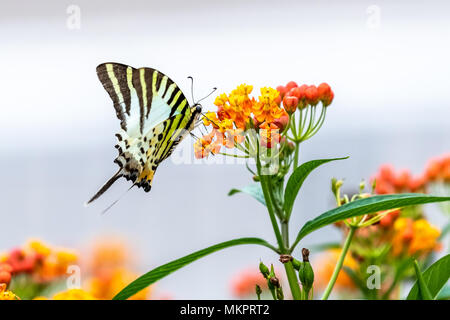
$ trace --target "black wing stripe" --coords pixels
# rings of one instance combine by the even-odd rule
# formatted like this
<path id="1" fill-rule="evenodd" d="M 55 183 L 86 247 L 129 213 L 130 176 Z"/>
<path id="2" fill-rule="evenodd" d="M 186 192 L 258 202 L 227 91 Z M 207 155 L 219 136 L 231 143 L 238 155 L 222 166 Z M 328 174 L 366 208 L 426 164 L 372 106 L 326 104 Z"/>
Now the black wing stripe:
<path id="1" fill-rule="evenodd" d="M 107 70 L 107 64 L 102 64 L 97 67 L 97 74 L 100 81 L 112 100 L 113 100 L 113 105 L 117 116 L 120 121 L 121 128 L 126 131 L 127 128 L 126 123 L 126 118 L 125 113 L 121 105 L 121 101 L 118 96 L 114 85 Z"/>
<path id="2" fill-rule="evenodd" d="M 127 68 L 129 68 L 121 65 L 115 64 L 113 66 L 113 71 L 116 78 L 118 82 L 120 91 L 122 96 L 123 102 L 125 105 L 125 112 L 128 116 L 130 115 L 131 103 L 131 94 L 129 86 L 128 88 L 127 77 Z"/>
<path id="3" fill-rule="evenodd" d="M 144 124 L 144 120 L 145 120 L 143 115 L 145 114 L 144 105 L 143 91 L 143 87 L 140 79 L 140 75 L 141 69 L 133 69 L 132 76 L 132 82 L 137 94 L 139 102 L 140 114 L 140 131 L 142 134 Z"/>

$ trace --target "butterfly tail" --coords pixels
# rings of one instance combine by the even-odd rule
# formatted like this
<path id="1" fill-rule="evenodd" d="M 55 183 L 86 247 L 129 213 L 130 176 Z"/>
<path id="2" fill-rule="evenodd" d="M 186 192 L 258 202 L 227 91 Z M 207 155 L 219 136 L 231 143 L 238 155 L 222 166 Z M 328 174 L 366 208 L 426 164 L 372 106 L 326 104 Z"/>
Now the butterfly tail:
<path id="1" fill-rule="evenodd" d="M 122 171 L 122 169 L 121 169 L 107 181 L 95 194 L 92 198 L 85 203 L 85 206 L 87 206 L 98 198 L 112 186 L 119 178 L 123 176 Z"/>

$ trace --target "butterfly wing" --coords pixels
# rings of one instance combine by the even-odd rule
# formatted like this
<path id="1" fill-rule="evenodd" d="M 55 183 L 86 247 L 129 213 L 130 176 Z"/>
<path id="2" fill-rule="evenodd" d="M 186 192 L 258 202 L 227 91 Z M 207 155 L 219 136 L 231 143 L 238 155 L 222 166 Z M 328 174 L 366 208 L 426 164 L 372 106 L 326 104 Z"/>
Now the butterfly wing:
<path id="1" fill-rule="evenodd" d="M 136 181 L 136 183 L 139 187 L 143 187 L 146 192 L 150 191 L 154 174 L 159 164 L 170 156 L 176 146 L 189 132 L 201 111 L 194 107 L 189 109 L 185 113 L 181 113 L 173 116 L 154 127 L 147 135 L 149 143 L 146 153 L 146 160 L 142 159 L 143 169 Z"/>
<path id="2" fill-rule="evenodd" d="M 117 63 L 105 63 L 97 66 L 97 75 L 103 86 L 111 98 L 119 120 L 121 129 L 116 135 L 118 142 L 116 146 L 120 155 L 114 160 L 120 167 L 119 171 L 112 177 L 88 203 L 92 202 L 104 192 L 120 177 L 124 177 L 128 180 L 132 180 L 138 187 L 143 187 L 145 191 L 151 190 L 151 181 L 158 165 L 169 156 L 175 147 L 191 128 L 200 111 L 197 107 L 191 107 L 183 93 L 171 79 L 162 73 L 152 68 L 144 68 L 136 69 L 130 66 Z"/>
<path id="3" fill-rule="evenodd" d="M 189 104 L 185 96 L 175 83 L 168 77 L 162 73 L 152 68 L 144 68 L 136 69 L 130 66 L 117 63 L 105 63 L 97 66 L 97 74 L 100 81 L 110 96 L 113 102 L 116 114 L 120 121 L 121 127 L 129 136 L 144 135 L 156 125 L 176 114 L 182 113 L 183 110 L 189 108 Z"/>

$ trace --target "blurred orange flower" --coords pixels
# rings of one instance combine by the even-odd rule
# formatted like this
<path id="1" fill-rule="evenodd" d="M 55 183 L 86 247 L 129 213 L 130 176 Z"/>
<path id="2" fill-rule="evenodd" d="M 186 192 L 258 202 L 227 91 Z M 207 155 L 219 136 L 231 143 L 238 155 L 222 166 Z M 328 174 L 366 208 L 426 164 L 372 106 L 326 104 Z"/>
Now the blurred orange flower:
<path id="1" fill-rule="evenodd" d="M 318 256 L 314 261 L 313 265 L 317 266 L 316 270 L 316 276 L 314 284 L 315 288 L 322 290 L 326 287 L 328 283 L 332 276 L 335 267 L 341 254 L 342 250 L 341 248 L 335 248 L 327 251 Z M 348 289 L 350 290 L 355 289 L 355 285 L 349 276 L 344 272 L 346 271 L 341 270 L 338 276 L 335 284 L 335 288 L 339 290 Z M 343 266 L 355 270 L 358 266 L 357 261 L 349 254 L 347 254 L 344 260 Z"/>
<path id="2" fill-rule="evenodd" d="M 111 237 L 106 237 L 97 241 L 93 248 L 89 261 L 89 271 L 91 276 L 86 285 L 89 291 L 96 299 L 107 300 L 111 299 L 127 285 L 139 276 L 131 271 L 132 267 L 132 258 L 130 250 L 122 240 Z M 149 298 L 151 290 L 149 286 L 129 299 L 135 300 L 143 300 Z"/>
<path id="3" fill-rule="evenodd" d="M 234 276 L 231 282 L 231 287 L 233 295 L 239 298 L 244 298 L 255 294 L 255 286 L 258 285 L 262 288 L 267 288 L 267 280 L 263 276 L 258 269 L 250 268 L 238 272 L 239 273 Z"/>
<path id="4" fill-rule="evenodd" d="M 442 156 L 430 159 L 427 164 L 425 170 L 425 175 L 428 181 L 434 181 L 441 180 L 445 181 L 450 182 L 450 154 L 444 154 Z"/>

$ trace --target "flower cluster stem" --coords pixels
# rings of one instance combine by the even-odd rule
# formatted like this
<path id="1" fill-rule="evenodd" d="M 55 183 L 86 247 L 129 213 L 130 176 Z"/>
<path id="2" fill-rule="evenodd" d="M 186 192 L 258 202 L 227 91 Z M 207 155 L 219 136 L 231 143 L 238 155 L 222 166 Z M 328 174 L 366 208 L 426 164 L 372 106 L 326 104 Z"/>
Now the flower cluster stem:
<path id="1" fill-rule="evenodd" d="M 288 262 L 284 264 L 284 265 L 286 273 L 290 288 L 292 296 L 294 300 L 301 300 L 302 296 L 300 288 L 298 281 L 297 275 L 293 266 L 292 262 Z"/>
<path id="2" fill-rule="evenodd" d="M 261 174 L 261 164 L 258 156 L 257 161 L 257 169 L 262 189 L 266 203 L 272 225 L 277 241 L 279 248 L 281 252 L 284 252 L 284 247 L 282 238 L 278 224 L 276 219 L 273 205 L 272 200 L 272 198 L 269 193 L 269 190 L 267 182 L 267 176 Z"/>
<path id="3" fill-rule="evenodd" d="M 350 227 L 349 232 L 345 241 L 342 251 L 331 278 L 323 295 L 321 299 L 323 300 L 327 300 L 333 288 L 338 276 L 340 271 L 342 268 L 346 255 L 348 251 L 355 232 L 357 228 L 355 227 Z"/>
<path id="4" fill-rule="evenodd" d="M 295 141 L 297 142 L 295 142 L 294 161 L 294 165 L 293 169 L 295 170 L 298 167 L 299 155 L 300 142 Z"/>

